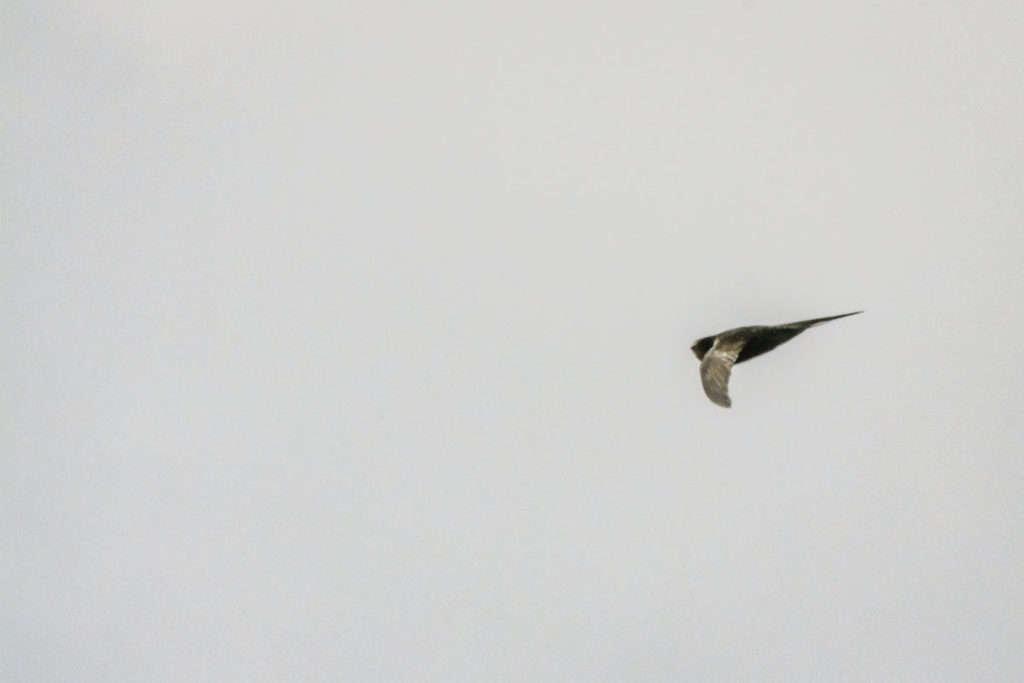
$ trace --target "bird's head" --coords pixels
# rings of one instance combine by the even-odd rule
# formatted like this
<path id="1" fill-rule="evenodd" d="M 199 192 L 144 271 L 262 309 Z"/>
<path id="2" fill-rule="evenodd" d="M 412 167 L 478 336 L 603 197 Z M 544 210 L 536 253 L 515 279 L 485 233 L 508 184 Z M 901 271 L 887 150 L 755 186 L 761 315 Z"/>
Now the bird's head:
<path id="1" fill-rule="evenodd" d="M 703 360 L 704 355 L 710 350 L 714 343 L 714 337 L 706 337 L 696 341 L 690 348 L 698 360 Z"/>

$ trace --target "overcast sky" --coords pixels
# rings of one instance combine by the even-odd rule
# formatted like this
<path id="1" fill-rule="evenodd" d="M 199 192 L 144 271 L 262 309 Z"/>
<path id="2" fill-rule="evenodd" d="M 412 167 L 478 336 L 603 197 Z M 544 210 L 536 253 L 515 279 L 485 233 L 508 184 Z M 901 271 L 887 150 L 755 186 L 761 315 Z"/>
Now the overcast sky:
<path id="1" fill-rule="evenodd" d="M 2 227 L 0 231 L 4 681 L 73 681 L 952 681 L 1024 679 L 1024 266 L 1024 6 L 1021 2 L 388 2 L 9 0 L 3 4 Z M 734 372 L 730 411 L 703 396 L 692 340 L 736 325 L 786 322 L 862 309 L 867 313 L 819 327 Z"/>

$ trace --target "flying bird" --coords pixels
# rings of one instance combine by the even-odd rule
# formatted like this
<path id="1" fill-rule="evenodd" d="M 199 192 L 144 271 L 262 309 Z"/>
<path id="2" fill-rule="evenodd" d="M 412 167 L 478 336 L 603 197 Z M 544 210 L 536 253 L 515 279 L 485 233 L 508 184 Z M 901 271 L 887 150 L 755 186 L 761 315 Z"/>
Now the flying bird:
<path id="1" fill-rule="evenodd" d="M 691 348 L 700 363 L 700 374 L 705 393 L 713 403 L 726 408 L 731 407 L 731 400 L 728 394 L 728 384 L 733 365 L 753 358 L 773 349 L 809 328 L 823 323 L 864 312 L 863 311 L 772 326 L 750 326 L 731 329 L 696 341 Z"/>

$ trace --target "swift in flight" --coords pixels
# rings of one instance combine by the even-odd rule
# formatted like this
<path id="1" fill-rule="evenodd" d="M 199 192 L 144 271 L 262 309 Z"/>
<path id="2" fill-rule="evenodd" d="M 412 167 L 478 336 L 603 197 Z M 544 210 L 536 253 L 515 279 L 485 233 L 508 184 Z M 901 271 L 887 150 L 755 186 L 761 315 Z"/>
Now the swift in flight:
<path id="1" fill-rule="evenodd" d="M 726 408 L 731 407 L 731 400 L 728 394 L 728 384 L 733 365 L 753 358 L 773 349 L 809 328 L 823 323 L 864 312 L 859 311 L 851 313 L 772 326 L 751 326 L 735 328 L 698 340 L 690 347 L 700 362 L 700 374 L 705 393 L 712 402 Z"/>

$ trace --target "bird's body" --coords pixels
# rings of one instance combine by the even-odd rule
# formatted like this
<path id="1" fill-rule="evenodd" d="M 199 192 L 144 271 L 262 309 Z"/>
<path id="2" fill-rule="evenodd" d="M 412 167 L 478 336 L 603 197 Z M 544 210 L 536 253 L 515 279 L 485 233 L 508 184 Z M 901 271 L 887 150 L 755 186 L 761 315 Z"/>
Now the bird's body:
<path id="1" fill-rule="evenodd" d="M 788 341 L 810 327 L 863 312 L 861 311 L 834 316 L 772 326 L 748 326 L 731 329 L 696 341 L 690 349 L 701 362 L 701 378 L 705 392 L 711 401 L 722 407 L 730 407 L 731 400 L 728 394 L 728 384 L 732 366 L 758 356 Z"/>

